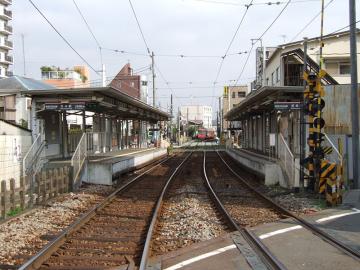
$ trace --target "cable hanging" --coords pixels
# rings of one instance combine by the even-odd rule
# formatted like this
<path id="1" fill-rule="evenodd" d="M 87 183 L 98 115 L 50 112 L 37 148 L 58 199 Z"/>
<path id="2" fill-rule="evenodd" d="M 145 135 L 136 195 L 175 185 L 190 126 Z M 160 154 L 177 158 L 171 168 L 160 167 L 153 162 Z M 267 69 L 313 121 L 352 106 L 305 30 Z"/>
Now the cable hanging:
<path id="1" fill-rule="evenodd" d="M 102 75 L 81 55 L 70 43 L 58 30 L 43 13 L 35 4 L 32 0 L 28 0 L 32 5 L 38 12 L 47 22 L 53 29 L 63 40 L 83 61 L 97 74 L 100 76 Z"/>

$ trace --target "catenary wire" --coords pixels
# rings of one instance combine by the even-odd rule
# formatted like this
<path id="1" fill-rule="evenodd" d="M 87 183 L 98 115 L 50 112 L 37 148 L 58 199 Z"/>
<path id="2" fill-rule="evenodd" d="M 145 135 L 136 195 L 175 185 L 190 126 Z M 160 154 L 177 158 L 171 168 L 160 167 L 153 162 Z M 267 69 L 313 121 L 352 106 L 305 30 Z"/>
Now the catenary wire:
<path id="1" fill-rule="evenodd" d="M 63 40 L 83 61 L 98 75 L 100 76 L 101 74 L 85 59 L 71 44 L 59 31 L 50 21 L 44 14 L 37 6 L 32 0 L 28 0 L 31 4 L 37 11 L 47 22 L 53 29 Z"/>
<path id="2" fill-rule="evenodd" d="M 132 0 L 129 0 L 129 3 L 131 7 L 132 11 L 137 23 L 137 25 L 141 34 L 143 40 L 146 47 L 147 51 L 149 55 L 151 54 L 150 51 L 149 47 L 147 43 L 143 32 L 139 21 L 135 10 L 133 5 L 131 1 Z"/>

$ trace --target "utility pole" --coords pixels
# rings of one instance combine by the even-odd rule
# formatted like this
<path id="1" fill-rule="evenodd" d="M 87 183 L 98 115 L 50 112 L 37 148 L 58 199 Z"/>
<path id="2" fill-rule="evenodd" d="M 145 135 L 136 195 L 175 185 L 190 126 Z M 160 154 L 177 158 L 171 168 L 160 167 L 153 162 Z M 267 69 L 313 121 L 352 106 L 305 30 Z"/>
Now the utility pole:
<path id="1" fill-rule="evenodd" d="M 106 75 L 105 66 L 106 65 L 102 64 L 102 87 L 106 87 Z"/>
<path id="2" fill-rule="evenodd" d="M 154 53 L 153 51 L 151 55 L 152 63 L 152 70 L 153 86 L 153 106 L 155 109 L 156 105 L 156 97 L 155 82 L 155 71 L 154 66 L 155 68 L 154 57 Z"/>
<path id="3" fill-rule="evenodd" d="M 25 78 L 26 76 L 26 62 L 25 51 L 25 47 L 24 34 L 21 34 L 22 42 L 23 59 L 23 74 Z"/>
<path id="4" fill-rule="evenodd" d="M 305 175 L 304 170 L 304 166 L 303 162 L 305 158 L 306 154 L 306 126 L 305 121 L 306 123 L 304 109 L 305 111 L 305 100 L 303 95 L 302 109 L 301 107 L 300 114 L 300 161 L 301 159 L 300 165 L 301 163 L 300 169 L 301 167 L 300 174 L 299 184 L 301 191 L 304 187 L 304 177 Z M 304 36 L 304 55 L 303 72 L 304 76 L 306 71 L 307 73 L 307 46 L 308 38 Z M 304 87 L 304 91 L 305 93 L 307 87 L 307 83 L 305 79 L 304 79 L 303 83 Z"/>
<path id="5" fill-rule="evenodd" d="M 170 127 L 170 133 L 169 131 L 170 137 L 170 141 L 172 140 L 173 134 L 172 128 L 173 118 L 173 96 L 171 93 L 171 99 L 170 112 L 170 116 L 171 114 L 169 129 Z"/>
<path id="6" fill-rule="evenodd" d="M 352 141 L 353 163 L 353 173 L 354 189 L 360 189 L 359 168 L 360 164 L 359 163 L 359 119 L 358 96 L 358 89 L 357 66 L 357 58 L 356 21 L 356 7 L 355 0 L 349 0 L 349 9 L 350 31 L 350 40 L 351 78 L 351 98 L 352 132 Z"/>

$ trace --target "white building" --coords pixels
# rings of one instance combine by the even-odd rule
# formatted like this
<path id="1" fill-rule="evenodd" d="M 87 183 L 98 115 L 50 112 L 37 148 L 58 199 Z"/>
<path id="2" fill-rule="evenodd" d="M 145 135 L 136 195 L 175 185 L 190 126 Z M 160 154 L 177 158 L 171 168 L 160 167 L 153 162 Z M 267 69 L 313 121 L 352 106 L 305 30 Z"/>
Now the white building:
<path id="1" fill-rule="evenodd" d="M 256 84 L 251 88 L 256 89 L 262 86 L 299 86 L 303 85 L 303 68 L 304 48 L 303 40 L 280 45 L 276 47 L 267 48 L 266 59 L 265 75 L 263 74 L 261 49 L 257 56 L 257 64 L 261 67 L 257 69 L 257 77 Z M 324 44 L 323 51 L 324 68 L 330 76 L 330 84 L 348 84 L 351 82 L 350 71 L 350 54 L 349 31 L 345 31 L 337 33 L 323 36 L 323 41 Z M 308 39 L 308 49 L 307 53 L 308 59 L 308 69 L 315 71 L 319 68 L 318 64 L 320 59 L 320 41 L 318 37 Z M 360 47 L 360 31 L 357 34 L 357 46 Z M 360 55 L 357 54 L 358 64 L 360 60 Z M 360 76 L 360 69 L 358 69 L 358 76 Z"/>
<path id="2" fill-rule="evenodd" d="M 189 105 L 185 106 L 181 106 L 180 109 L 181 114 L 183 119 L 184 119 L 188 122 L 189 121 L 195 121 L 195 120 L 199 121 L 199 120 L 203 122 L 203 127 L 207 128 L 211 128 L 212 126 L 212 108 L 211 106 L 197 105 Z"/>
<path id="3" fill-rule="evenodd" d="M 13 75 L 9 70 L 9 66 L 13 64 L 13 57 L 8 53 L 13 47 L 13 43 L 9 38 L 12 34 L 13 30 L 9 23 L 12 19 L 12 11 L 8 9 L 12 2 L 12 0 L 0 0 L 0 78 L 5 78 Z"/>

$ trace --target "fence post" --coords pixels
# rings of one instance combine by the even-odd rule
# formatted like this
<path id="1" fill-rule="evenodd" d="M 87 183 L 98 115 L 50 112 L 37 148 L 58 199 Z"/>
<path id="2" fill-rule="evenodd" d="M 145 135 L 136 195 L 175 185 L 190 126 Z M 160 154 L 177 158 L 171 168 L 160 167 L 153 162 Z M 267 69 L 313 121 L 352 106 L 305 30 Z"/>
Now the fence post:
<path id="1" fill-rule="evenodd" d="M 35 179 L 37 180 L 35 181 L 37 184 L 37 191 L 36 204 L 40 204 L 41 200 L 40 202 L 41 192 L 41 177 L 40 173 L 37 173 Z"/>
<path id="2" fill-rule="evenodd" d="M 20 198 L 20 206 L 22 210 L 25 209 L 25 191 L 26 189 L 24 181 L 24 176 L 21 176 L 20 179 L 20 190 L 19 194 Z"/>
<path id="3" fill-rule="evenodd" d="M 59 170 L 57 172 L 55 192 L 55 196 L 57 196 L 57 195 L 62 193 L 62 168 L 59 168 Z"/>
<path id="4" fill-rule="evenodd" d="M 15 199 L 15 181 L 14 179 L 10 179 L 10 201 L 9 199 L 10 203 L 10 210 L 15 210 L 16 206 Z"/>
<path id="5" fill-rule="evenodd" d="M 39 175 L 39 180 L 40 180 L 39 182 L 41 186 L 43 186 L 42 190 L 41 191 L 42 195 L 42 199 L 41 201 L 42 203 L 46 201 L 47 195 L 46 191 L 47 189 L 47 175 L 45 171 L 41 171 L 41 173 Z"/>
<path id="6" fill-rule="evenodd" d="M 6 207 L 7 209 L 6 204 L 6 182 L 7 181 L 3 180 L 1 182 L 1 217 L 4 218 L 6 217 Z"/>
<path id="7" fill-rule="evenodd" d="M 56 170 L 58 169 L 53 169 L 46 171 L 46 178 L 48 182 L 49 180 L 49 190 L 48 188 L 49 199 L 54 197 L 53 194 L 54 178 L 56 179 Z"/>

